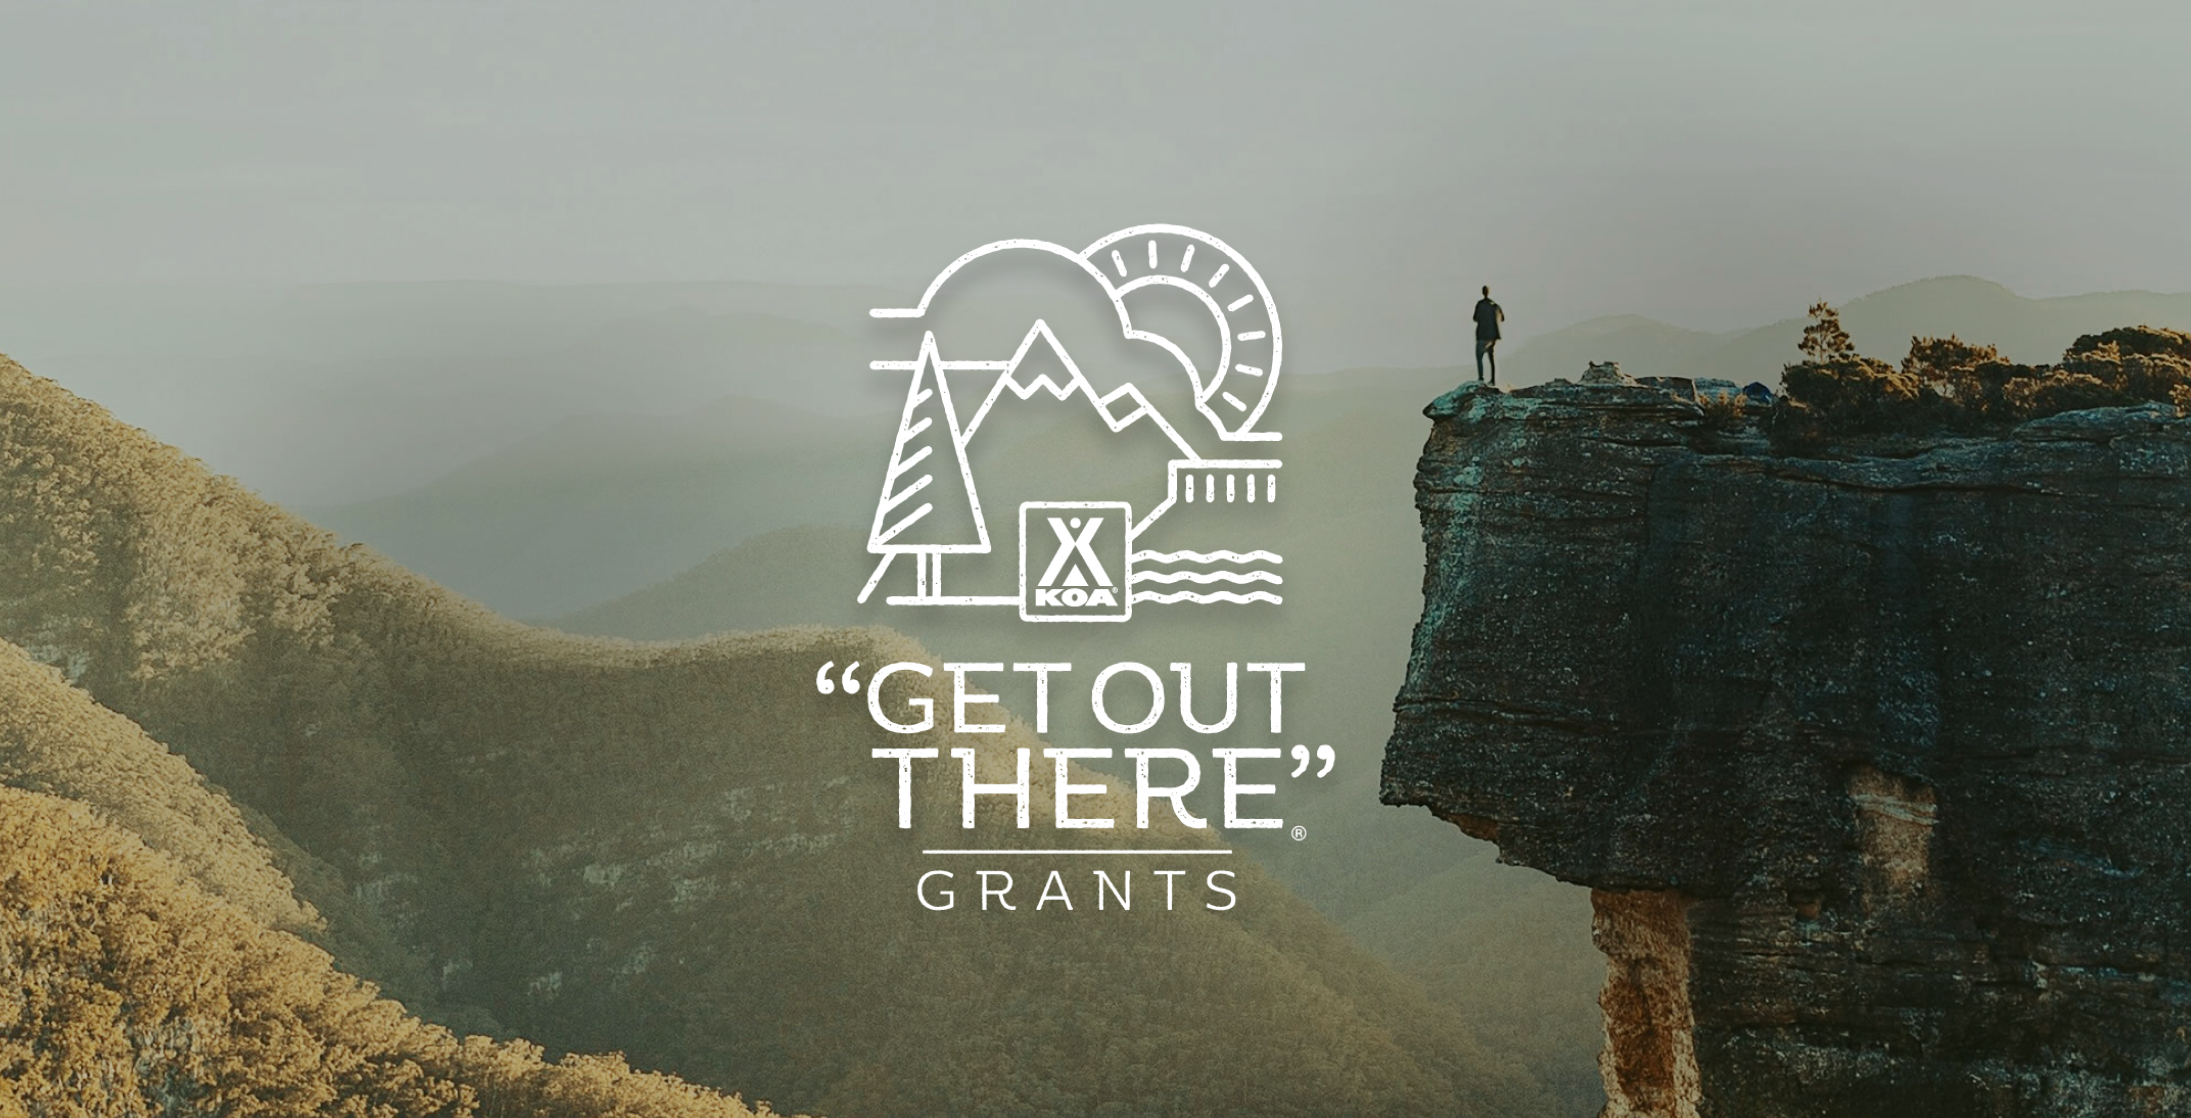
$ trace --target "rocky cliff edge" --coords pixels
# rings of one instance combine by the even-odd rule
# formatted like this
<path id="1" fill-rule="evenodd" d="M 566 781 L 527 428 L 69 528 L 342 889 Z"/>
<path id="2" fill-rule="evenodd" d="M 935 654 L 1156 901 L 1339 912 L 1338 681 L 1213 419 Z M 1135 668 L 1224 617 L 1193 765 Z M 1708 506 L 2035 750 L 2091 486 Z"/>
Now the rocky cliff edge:
<path id="1" fill-rule="evenodd" d="M 1383 771 L 1385 802 L 1426 807 L 1521 863 L 1594 890 L 1597 940 L 1607 955 L 1607 1115 L 2181 1114 L 2191 1107 L 2191 618 L 2191 424 L 2163 406 L 2070 413 L 2027 424 L 2001 437 L 1922 440 L 1824 458 L 1776 457 L 1757 436 L 1709 430 L 1696 403 L 1647 386 L 1553 384 L 1507 394 L 1470 385 L 1437 399 L 1416 482 L 1426 548 L 1425 601 Z"/>

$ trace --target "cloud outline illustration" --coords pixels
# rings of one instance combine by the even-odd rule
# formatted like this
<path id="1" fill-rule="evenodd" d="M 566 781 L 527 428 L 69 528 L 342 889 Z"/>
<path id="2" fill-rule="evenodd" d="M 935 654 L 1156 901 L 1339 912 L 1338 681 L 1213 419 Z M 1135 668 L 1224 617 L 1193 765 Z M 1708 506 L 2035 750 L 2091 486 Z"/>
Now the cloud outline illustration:
<path id="1" fill-rule="evenodd" d="M 1151 343 L 1170 354 L 1192 384 L 1194 405 L 1224 442 L 1280 441 L 1280 432 L 1256 430 L 1274 396 L 1282 365 L 1283 335 L 1277 308 L 1261 275 L 1237 250 L 1206 232 L 1177 224 L 1149 223 L 1118 230 L 1077 251 L 1047 240 L 1023 238 L 994 241 L 966 252 L 939 271 L 913 308 L 871 308 L 870 316 L 879 319 L 921 319 L 950 278 L 975 261 L 1005 251 L 1033 251 L 1068 261 L 1097 282 L 1114 308 L 1124 338 Z M 1184 291 L 1202 303 L 1219 332 L 1219 359 L 1206 375 L 1179 345 L 1161 334 L 1136 328 L 1125 299 L 1136 291 L 1157 285 Z M 1201 248 L 1220 258 L 1206 280 L 1196 281 L 1193 271 L 1194 259 Z M 1258 384 L 1253 404 L 1227 388 L 1228 384 L 1251 379 Z M 1215 290 L 1229 278 L 1245 289 L 1236 297 L 1222 300 Z M 1235 330 L 1235 318 L 1246 311 L 1246 324 L 1262 328 Z M 1216 409 L 1220 401 L 1238 413 L 1230 418 Z M 1247 351 L 1252 349 L 1264 364 L 1249 364 Z M 873 362 L 875 368 L 897 367 L 898 362 Z"/>

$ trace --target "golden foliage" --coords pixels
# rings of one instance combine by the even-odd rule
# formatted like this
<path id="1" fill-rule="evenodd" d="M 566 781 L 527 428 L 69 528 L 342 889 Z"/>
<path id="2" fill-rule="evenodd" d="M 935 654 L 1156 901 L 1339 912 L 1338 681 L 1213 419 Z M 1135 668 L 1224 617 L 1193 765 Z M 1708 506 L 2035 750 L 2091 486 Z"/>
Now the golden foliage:
<path id="1" fill-rule="evenodd" d="M 347 1118 L 628 1115 L 656 1118 L 730 1118 L 754 1113 L 737 1102 L 665 1077 L 634 1073 L 615 1057 L 574 1057 L 550 1066 L 535 1047 L 456 1037 L 408 1016 L 368 986 L 335 970 L 325 953 L 265 927 L 202 891 L 169 861 L 74 804 L 12 789 L 0 789 L 0 1082 L 0 1112 L 88 1118 L 162 1114 L 253 1116 L 341 1115 Z"/>
<path id="2" fill-rule="evenodd" d="M 241 814 L 192 769 L 123 716 L 99 706 L 66 683 L 57 669 L 37 663 L 13 644 L 0 645 L 0 783 L 98 805 L 104 815 L 186 867 L 200 884 L 269 927 L 301 932 L 320 930 L 323 922 L 311 906 L 299 902 L 264 842 L 251 832 Z"/>
<path id="3" fill-rule="evenodd" d="M 1824 300 L 1811 305 L 1807 312 L 1811 321 L 1805 326 L 1799 348 L 1809 363 L 1823 364 L 1853 358 L 1856 354 L 1852 341 L 1840 322 L 1837 311 Z"/>
<path id="4" fill-rule="evenodd" d="M 2150 403 L 2191 404 L 2191 335 L 2144 326 L 2126 327 L 2078 338 L 2055 366 L 2031 366 L 2008 361 L 1992 346 L 1965 342 L 1958 338 L 1914 337 L 1900 368 L 1854 354 L 1830 309 L 1821 304 L 1812 308 L 1814 321 L 1801 346 L 1807 360 L 1785 367 L 1783 377 L 1790 403 L 1769 421 L 1777 442 L 1785 446 L 1811 445 L 1832 434 L 1907 431 L 1980 431 L 2076 410 Z"/>
<path id="5" fill-rule="evenodd" d="M 1714 431 L 1737 431 L 1745 425 L 1748 408 L 1746 398 L 1740 391 L 1703 395 L 1698 401 L 1703 413 L 1703 423 L 1706 429 Z"/>
<path id="6" fill-rule="evenodd" d="M 1914 337 L 1901 367 L 1902 372 L 1922 383 L 1947 384 L 1959 373 L 1999 361 L 2001 357 L 1994 346 L 1967 343 L 1952 334 L 1946 338 Z"/>
<path id="7" fill-rule="evenodd" d="M 270 508 L 228 478 L 211 475 L 197 464 L 0 357 L 0 542 L 0 583 L 12 586 L 0 603 L 0 622 L 19 644 L 77 649 L 100 657 L 106 670 L 138 680 L 205 665 L 230 655 L 261 626 L 276 626 L 307 638 L 324 637 L 327 623 L 325 589 L 313 580 L 304 557 L 328 540 L 293 523 L 271 532 Z M 117 604 L 86 600 L 103 587 L 133 586 L 140 590 Z M 109 437 L 54 439 L 59 431 L 98 433 Z M 100 606 L 119 607 L 103 626 Z"/>

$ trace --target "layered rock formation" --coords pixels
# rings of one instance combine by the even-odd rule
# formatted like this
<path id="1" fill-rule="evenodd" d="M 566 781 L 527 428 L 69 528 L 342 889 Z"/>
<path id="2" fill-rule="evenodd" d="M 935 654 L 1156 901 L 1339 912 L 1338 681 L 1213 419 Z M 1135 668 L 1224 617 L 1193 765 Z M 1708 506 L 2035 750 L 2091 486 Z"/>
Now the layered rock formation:
<path id="1" fill-rule="evenodd" d="M 1428 555 L 1424 606 L 1382 778 L 1387 803 L 1425 806 L 1519 862 L 1595 890 L 1598 940 L 1607 955 L 1605 1075 L 1611 1115 L 2022 1115 L 2184 1113 L 2191 1108 L 2191 616 L 2191 425 L 2163 407 L 2069 413 L 1994 438 L 1935 439 L 1828 459 L 1773 456 L 1758 438 L 1707 431 L 1698 407 L 1650 387 L 1553 385 L 1506 394 L 1468 386 L 1436 401 L 1416 484 Z"/>

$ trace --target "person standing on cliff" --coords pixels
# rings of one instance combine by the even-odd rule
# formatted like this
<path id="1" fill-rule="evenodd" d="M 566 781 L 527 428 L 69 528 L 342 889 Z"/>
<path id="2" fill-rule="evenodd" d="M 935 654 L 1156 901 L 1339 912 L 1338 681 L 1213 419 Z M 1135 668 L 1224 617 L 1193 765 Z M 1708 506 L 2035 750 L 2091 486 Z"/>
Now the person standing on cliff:
<path id="1" fill-rule="evenodd" d="M 1475 355 L 1479 383 L 1496 384 L 1496 366 L 1495 347 L 1501 335 L 1500 326 L 1504 319 L 1503 309 L 1491 299 L 1487 285 L 1482 288 L 1483 296 L 1475 306 L 1473 314 L 1475 325 Z M 1487 382 L 1485 375 L 1485 364 L 1488 357 L 1490 364 L 1490 374 Z"/>

